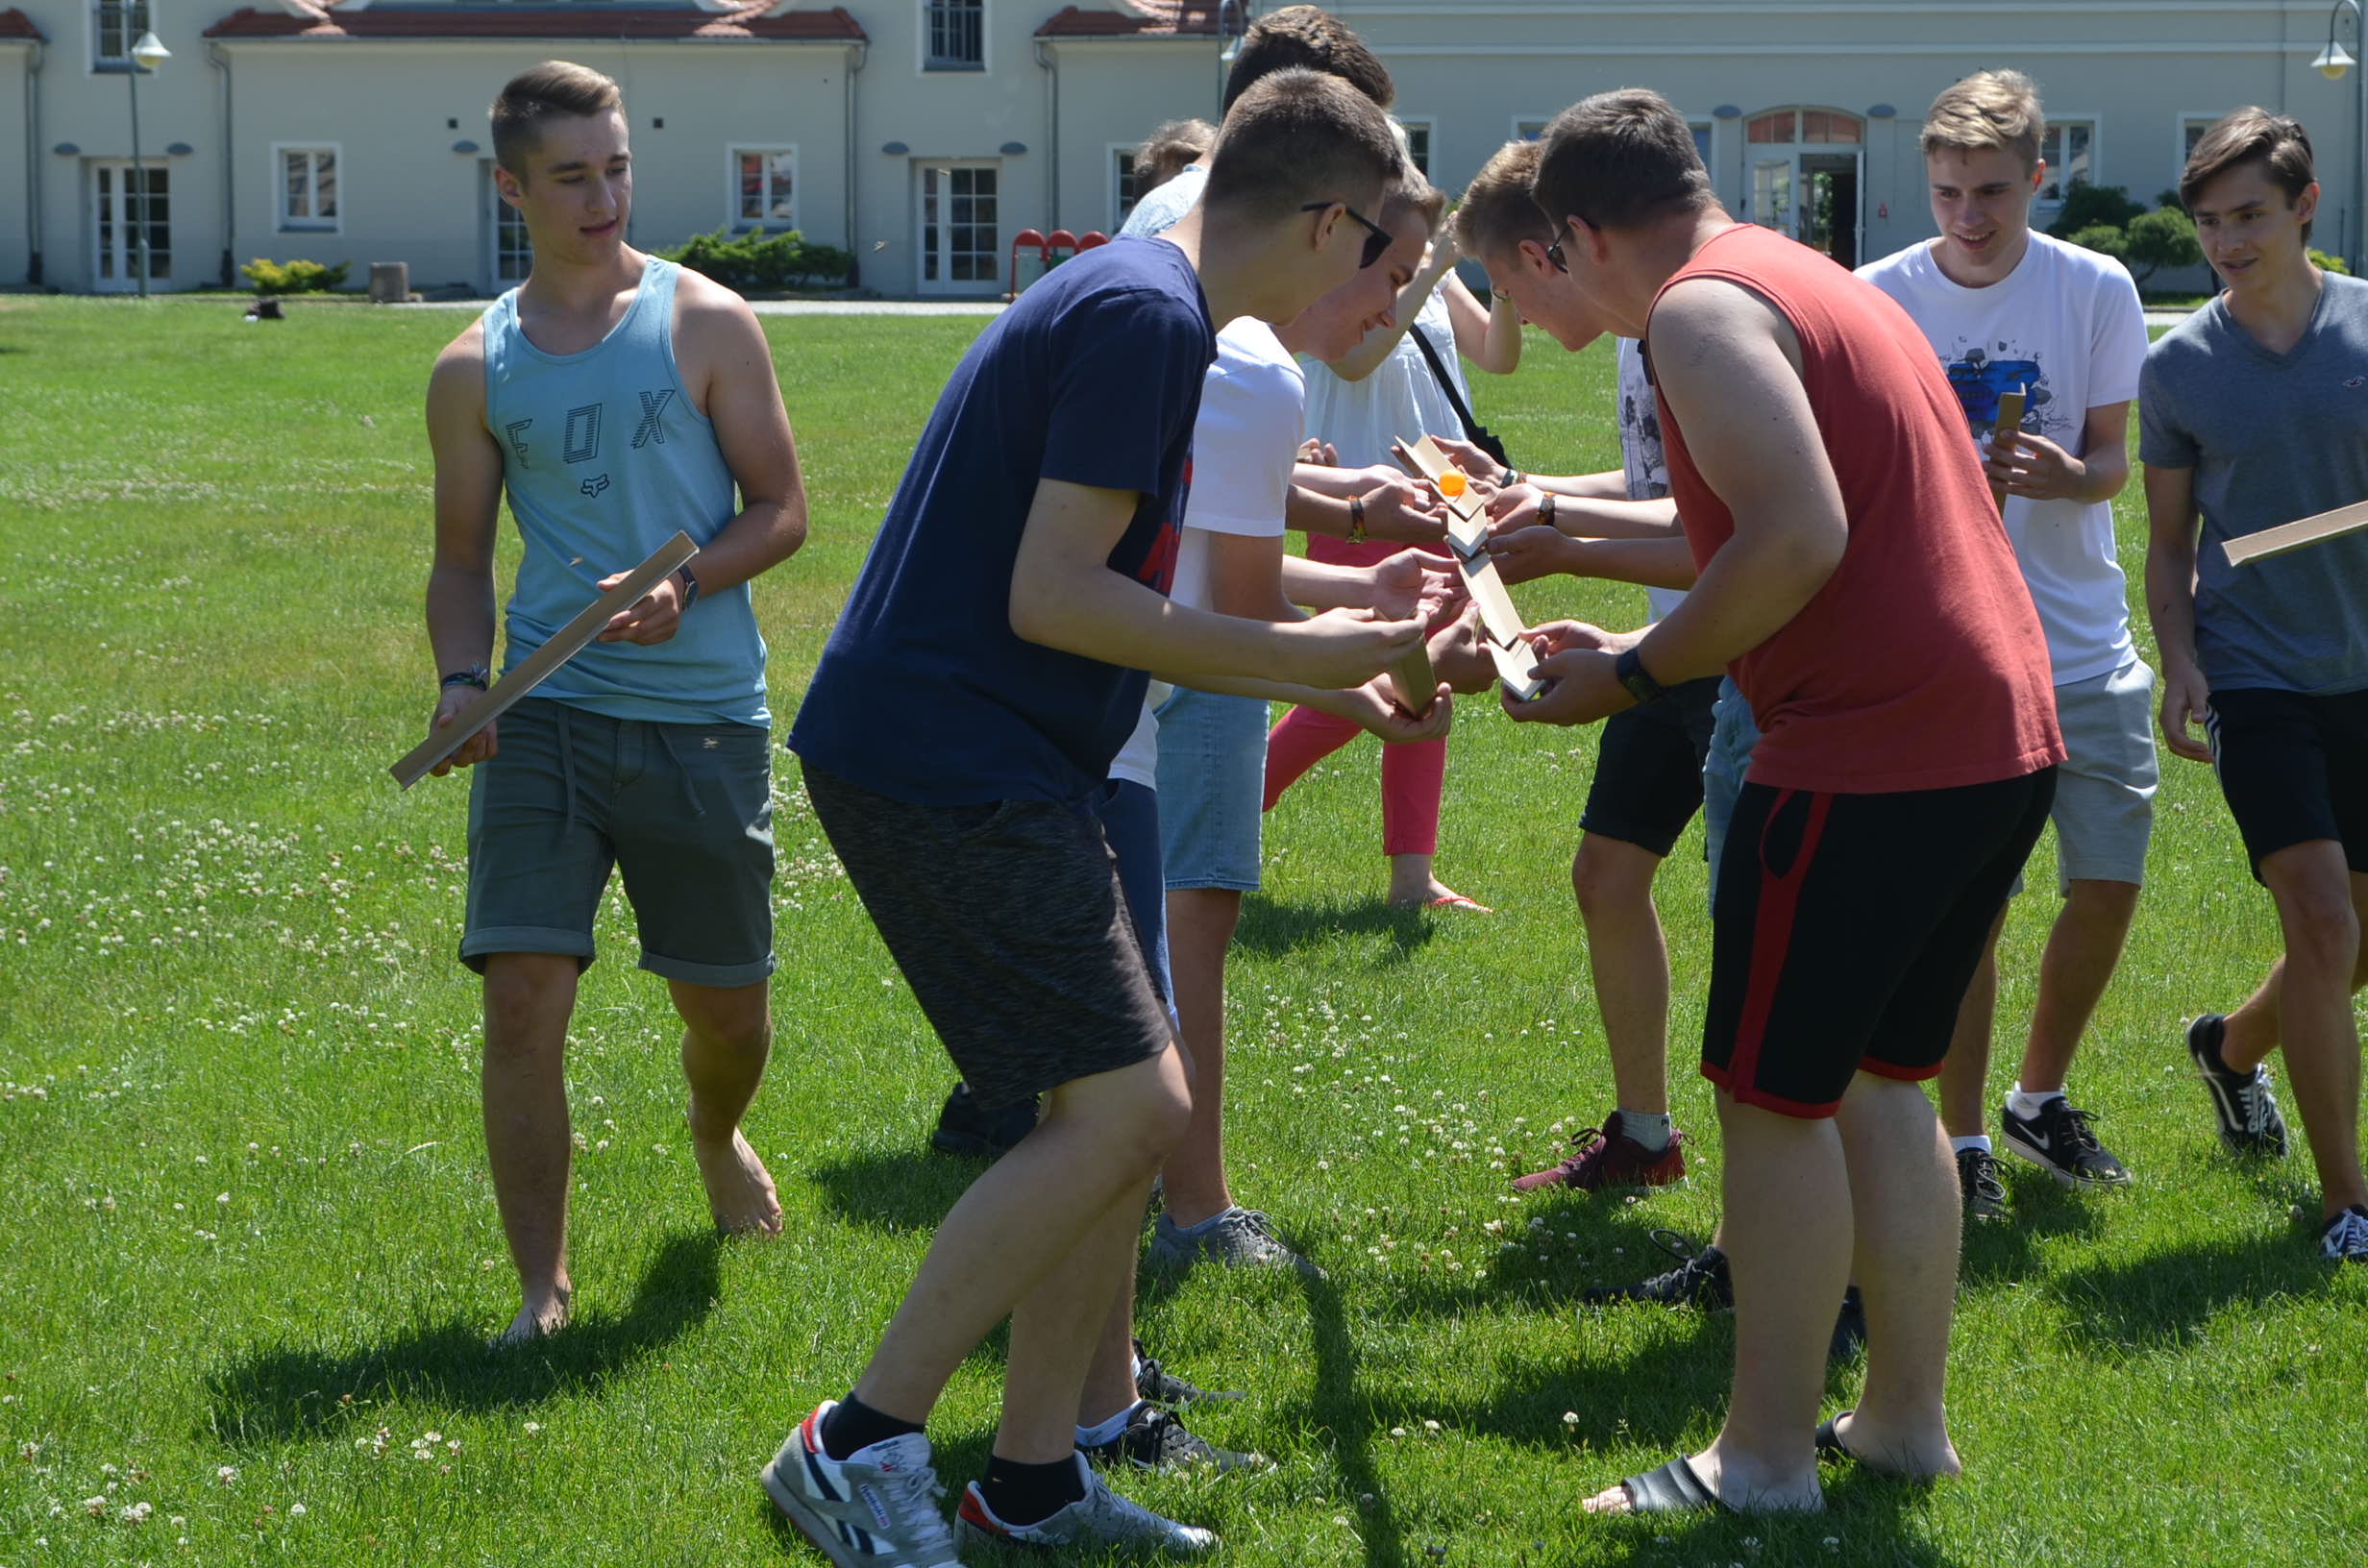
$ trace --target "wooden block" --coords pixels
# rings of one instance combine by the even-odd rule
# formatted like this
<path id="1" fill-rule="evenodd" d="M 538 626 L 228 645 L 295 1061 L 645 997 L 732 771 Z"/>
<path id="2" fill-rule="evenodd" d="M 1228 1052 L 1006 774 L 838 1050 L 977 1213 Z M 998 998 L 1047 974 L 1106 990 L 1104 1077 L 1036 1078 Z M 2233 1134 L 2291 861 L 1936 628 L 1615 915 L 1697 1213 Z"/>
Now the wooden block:
<path id="1" fill-rule="evenodd" d="M 1438 488 L 1451 515 L 1458 520 L 1468 521 L 1482 518 L 1478 498 L 1468 486 L 1459 496 L 1448 496 L 1443 482 L 1450 473 L 1464 479 L 1462 472 L 1427 433 L 1411 444 L 1399 439 L 1393 445 L 1401 462 Z"/>
<path id="2" fill-rule="evenodd" d="M 1460 563 L 1467 587 L 1479 610 L 1483 629 L 1489 641 L 1500 646 L 1509 646 L 1520 640 L 1527 628 L 1499 577 L 1492 557 L 1483 554 L 1476 561 L 1468 560 Z"/>
<path id="3" fill-rule="evenodd" d="M 2360 502 L 2290 523 L 2224 541 L 2224 553 L 2232 567 L 2288 551 L 2368 528 L 2368 502 Z"/>
<path id="4" fill-rule="evenodd" d="M 1486 558 L 1486 544 L 1489 534 L 1487 519 L 1477 514 L 1468 520 L 1451 515 L 1447 532 L 1447 542 L 1460 560 Z"/>
<path id="5" fill-rule="evenodd" d="M 2001 394 L 1998 399 L 1992 437 L 1992 453 L 2002 450 L 2010 454 L 2015 451 L 2014 440 L 2025 411 L 2026 394 L 2022 389 Z M 1994 503 L 2002 513 L 2007 495 L 2006 486 L 1992 481 L 1990 488 Z"/>
<path id="6" fill-rule="evenodd" d="M 1387 674 L 1398 704 L 1418 718 L 1428 712 L 1437 699 L 1437 681 L 1425 641 L 1418 641 Z"/>
<path id="7" fill-rule="evenodd" d="M 528 657 L 461 710 L 451 724 L 434 732 L 388 770 L 400 787 L 406 790 L 534 689 L 596 637 L 614 615 L 631 605 L 700 551 L 687 534 L 678 531 L 622 580 L 577 614 Z"/>
<path id="8" fill-rule="evenodd" d="M 1529 674 L 1537 664 L 1537 652 L 1526 640 L 1518 640 L 1510 649 L 1489 639 L 1487 644 L 1502 683 L 1519 701 L 1533 700 L 1543 689 L 1544 682 Z"/>

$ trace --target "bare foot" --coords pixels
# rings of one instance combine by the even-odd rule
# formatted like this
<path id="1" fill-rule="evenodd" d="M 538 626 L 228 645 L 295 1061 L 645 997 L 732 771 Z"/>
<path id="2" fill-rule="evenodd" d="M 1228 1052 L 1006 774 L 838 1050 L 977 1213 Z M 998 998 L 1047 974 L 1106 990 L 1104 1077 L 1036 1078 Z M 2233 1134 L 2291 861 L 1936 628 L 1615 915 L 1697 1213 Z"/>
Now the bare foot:
<path id="1" fill-rule="evenodd" d="M 525 1303 L 509 1325 L 489 1342 L 489 1348 L 498 1350 L 527 1344 L 555 1334 L 568 1323 L 572 1288 L 563 1285 L 554 1295 Z"/>
<path id="2" fill-rule="evenodd" d="M 1394 881 L 1387 899 L 1394 908 L 1428 908 L 1468 913 L 1490 914 L 1492 910 L 1448 887 L 1434 876 L 1418 885 L 1402 885 Z"/>
<path id="3" fill-rule="evenodd" d="M 728 1235 L 777 1236 L 782 1228 L 782 1211 L 773 1180 L 752 1148 L 735 1127 L 728 1142 L 710 1142 L 694 1137 L 691 1143 L 717 1226 Z"/>
<path id="4" fill-rule="evenodd" d="M 1874 1423 L 1852 1409 L 1836 1417 L 1835 1433 L 1859 1467 L 1886 1476 L 1916 1481 L 1955 1479 L 1961 1475 L 1961 1463 L 1944 1431 L 1925 1438 L 1880 1431 Z"/>

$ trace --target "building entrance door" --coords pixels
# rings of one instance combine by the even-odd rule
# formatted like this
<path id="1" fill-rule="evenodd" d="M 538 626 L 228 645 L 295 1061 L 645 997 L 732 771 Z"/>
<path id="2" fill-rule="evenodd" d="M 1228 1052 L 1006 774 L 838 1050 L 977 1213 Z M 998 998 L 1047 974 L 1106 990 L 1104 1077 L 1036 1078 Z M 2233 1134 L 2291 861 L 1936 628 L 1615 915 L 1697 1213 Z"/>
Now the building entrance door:
<path id="1" fill-rule="evenodd" d="M 136 176 L 129 160 L 90 163 L 92 286 L 97 293 L 133 292 L 140 286 L 138 243 L 142 224 L 145 228 L 148 277 L 152 285 L 172 278 L 168 168 L 159 163 L 145 163 Z"/>
<path id="2" fill-rule="evenodd" d="M 1746 217 L 1823 253 L 1842 266 L 1855 268 L 1862 257 L 1862 126 L 1856 116 L 1835 110 L 1785 109 L 1755 115 L 1746 123 L 1746 148 L 1751 181 Z"/>
<path id="3" fill-rule="evenodd" d="M 999 207 L 999 166 L 992 163 L 925 163 L 917 169 L 918 291 L 924 294 L 992 294 L 999 291 L 1002 266 Z"/>

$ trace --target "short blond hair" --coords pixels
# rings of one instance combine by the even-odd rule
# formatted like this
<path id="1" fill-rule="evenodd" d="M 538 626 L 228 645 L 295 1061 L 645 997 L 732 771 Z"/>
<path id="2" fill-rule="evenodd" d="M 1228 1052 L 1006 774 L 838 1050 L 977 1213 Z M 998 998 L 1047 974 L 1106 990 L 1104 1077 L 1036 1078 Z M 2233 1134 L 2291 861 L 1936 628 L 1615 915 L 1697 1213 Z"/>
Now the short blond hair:
<path id="1" fill-rule="evenodd" d="M 1999 149 L 2016 153 L 2027 171 L 2036 170 L 2045 135 L 2045 120 L 2036 85 L 2027 75 L 2008 68 L 1976 72 L 1940 92 L 1928 110 L 1921 135 L 1921 149 L 1926 158 L 1942 149 L 1963 153 Z"/>
<path id="2" fill-rule="evenodd" d="M 593 116 L 622 108 L 622 94 L 617 82 L 593 69 L 566 61 L 552 60 L 518 74 L 506 85 L 490 109 L 491 135 L 496 159 L 500 166 L 523 181 L 526 159 L 539 144 L 542 122 L 560 116 Z"/>
<path id="3" fill-rule="evenodd" d="M 1533 199 L 1532 192 L 1543 146 L 1538 140 L 1518 140 L 1506 143 L 1491 156 L 1466 188 L 1456 211 L 1454 230 L 1462 253 L 1482 260 L 1509 255 L 1524 240 L 1534 240 L 1542 246 L 1552 243 L 1555 229 Z"/>

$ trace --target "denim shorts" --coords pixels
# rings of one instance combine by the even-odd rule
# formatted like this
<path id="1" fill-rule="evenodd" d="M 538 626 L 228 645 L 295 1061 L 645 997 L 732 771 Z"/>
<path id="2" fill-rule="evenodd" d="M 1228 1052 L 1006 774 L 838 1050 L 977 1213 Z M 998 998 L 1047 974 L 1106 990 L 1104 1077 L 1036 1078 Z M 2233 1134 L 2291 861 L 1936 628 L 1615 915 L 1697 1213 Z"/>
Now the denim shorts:
<path id="1" fill-rule="evenodd" d="M 594 959 L 594 919 L 612 869 L 621 872 L 637 925 L 643 968 L 689 984 L 733 989 L 764 981 L 775 969 L 770 889 L 774 871 L 769 730 L 742 723 L 666 723 L 621 720 L 552 700 L 528 698 L 498 720 L 496 754 L 471 769 L 467 913 L 458 956 L 479 972 L 493 953 L 542 953 L 573 956 L 581 969 Z"/>
<path id="2" fill-rule="evenodd" d="M 1753 714 L 1731 677 L 1720 677 L 1710 742 L 1703 765 L 1703 810 L 1708 880 L 1714 913 L 1715 890 L 1720 879 L 1720 856 L 1759 734 Z"/>
<path id="3" fill-rule="evenodd" d="M 1179 687 L 1158 709 L 1158 801 L 1167 888 L 1255 891 L 1260 885 L 1262 818 L 1268 707 L 1262 699 L 1201 693 Z"/>

